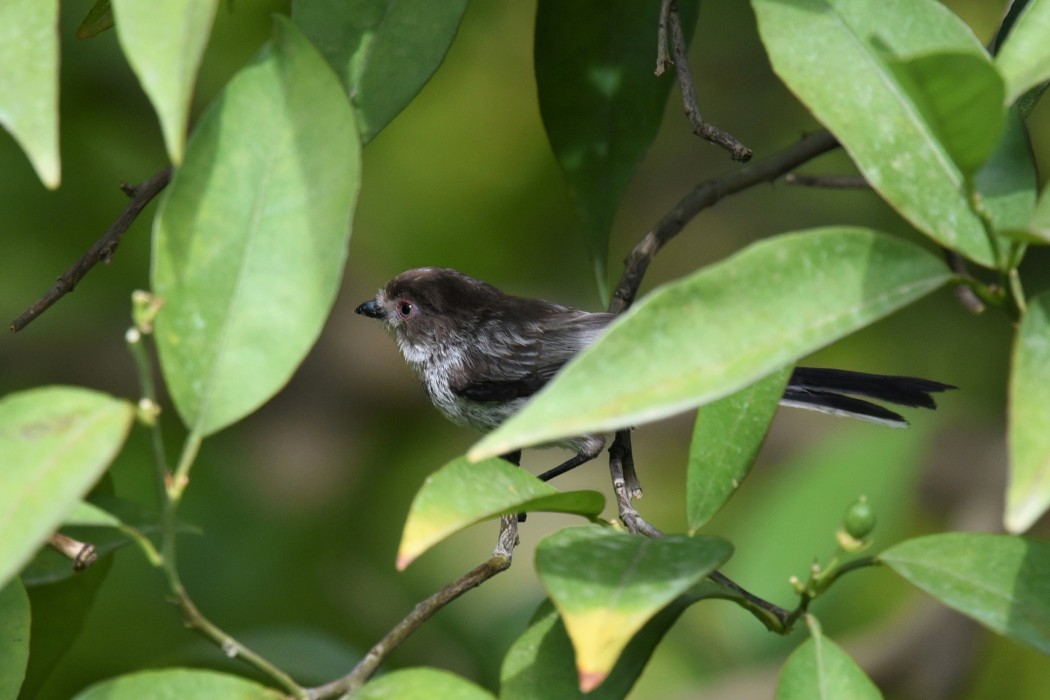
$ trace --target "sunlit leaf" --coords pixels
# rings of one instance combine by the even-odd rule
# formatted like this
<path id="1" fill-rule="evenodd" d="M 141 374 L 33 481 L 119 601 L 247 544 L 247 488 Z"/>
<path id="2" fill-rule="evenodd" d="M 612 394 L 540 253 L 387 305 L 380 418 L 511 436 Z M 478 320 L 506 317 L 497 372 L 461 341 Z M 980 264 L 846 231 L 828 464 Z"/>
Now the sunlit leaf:
<path id="1" fill-rule="evenodd" d="M 738 487 L 748 473 L 768 430 L 793 368 L 788 367 L 772 374 L 749 387 L 700 408 L 695 422 L 688 465 L 686 488 L 687 515 L 691 534 L 699 529 L 715 514 Z"/>
<path id="2" fill-rule="evenodd" d="M 0 539 L 0 582 L 6 582 L 24 565 L 104 472 L 123 444 L 133 417 L 133 407 L 128 403 L 97 392 L 71 387 L 47 387 L 9 395 L 0 401 L 0 453 L 3 457 L 3 467 L 0 471 Z"/>
<path id="3" fill-rule="evenodd" d="M 374 679 L 353 694 L 354 700 L 388 700 L 416 698 L 440 698 L 444 700 L 495 700 L 495 696 L 471 682 L 448 671 L 430 668 L 411 668 L 397 670 Z"/>
<path id="4" fill-rule="evenodd" d="M 359 183 L 359 148 L 352 113 L 338 82 L 321 57 L 291 23 L 277 17 L 274 43 L 258 60 L 237 74 L 200 122 L 189 144 L 185 165 L 177 171 L 154 223 L 153 291 L 165 301 L 156 323 L 156 336 L 163 373 L 178 412 L 188 426 L 201 435 L 211 434 L 255 410 L 285 384 L 318 336 L 338 290 L 346 254 L 353 208 Z"/>
<path id="5" fill-rule="evenodd" d="M 601 294 L 605 296 L 608 239 L 621 195 L 629 182 L 640 159 L 656 135 L 674 78 L 672 70 L 659 77 L 654 75 L 659 3 L 630 0 L 540 0 L 537 11 L 534 54 L 538 95 L 543 122 L 556 157 L 569 182 Z M 689 38 L 696 23 L 699 4 L 696 0 L 678 1 L 684 34 Z"/>
<path id="6" fill-rule="evenodd" d="M 556 698 L 583 697 L 579 689 L 579 681 L 574 663 L 574 650 L 558 612 L 547 600 L 539 609 L 526 630 L 513 644 L 505 656 L 501 669 L 500 700 L 532 700 L 543 697 Z M 685 595 L 677 598 L 654 616 L 632 638 L 604 682 L 585 696 L 589 700 L 618 700 L 627 697 L 651 658 L 659 643 L 688 606 L 707 595 Z"/>
<path id="7" fill-rule="evenodd" d="M 112 0 L 112 5 L 120 45 L 159 117 L 168 154 L 176 166 L 182 162 L 185 143 L 187 119 L 194 85 L 218 4 L 217 0 Z"/>
<path id="8" fill-rule="evenodd" d="M 1032 234 L 1037 236 L 1046 242 L 1050 242 L 1050 183 L 1044 189 L 1039 197 L 1031 216 L 1030 222 L 1027 228 Z"/>
<path id="9" fill-rule="evenodd" d="M 518 413 L 475 445 L 467 455 L 474 460 L 504 453 L 520 447 L 588 433 L 613 430 L 657 420 L 725 396 L 937 289 L 951 277 L 945 263 L 913 244 L 866 229 L 832 228 L 783 235 L 757 243 L 728 259 L 655 290 L 617 320 L 593 346 L 570 362 L 564 370 Z"/>
<path id="10" fill-rule="evenodd" d="M 966 24 L 936 0 L 752 0 L 762 40 L 776 73 L 813 113 L 839 140 L 873 188 L 905 218 L 936 241 L 981 264 L 993 267 L 998 260 L 979 217 L 972 210 L 966 193 L 964 173 L 955 162 L 908 85 L 903 84 L 891 63 L 930 53 L 966 54 L 987 62 L 986 52 Z M 967 131 L 970 110 L 952 117 L 956 137 Z M 968 75 L 953 74 L 961 96 L 970 93 Z M 950 84 L 938 79 L 938 91 Z M 951 115 L 951 108 L 938 109 L 938 113 Z M 982 146 L 967 161 L 976 160 Z M 964 101 L 960 107 L 974 104 Z"/>
<path id="11" fill-rule="evenodd" d="M 776 700 L 838 700 L 846 698 L 853 700 L 880 700 L 883 696 L 872 681 L 848 654 L 824 635 L 818 623 L 812 617 L 810 623 L 811 636 L 790 655 L 780 674 L 776 690 Z"/>
<path id="12" fill-rule="evenodd" d="M 415 97 L 441 63 L 455 36 L 467 4 L 465 0 L 316 0 L 292 0 L 292 17 L 335 70 L 347 88 L 355 108 L 362 142 L 367 143 Z"/>
<path id="13" fill-rule="evenodd" d="M 600 493 L 592 491 L 561 492 L 527 472 L 501 459 L 490 459 L 476 464 L 459 457 L 428 477 L 414 499 L 403 532 L 398 552 L 397 569 L 403 569 L 431 546 L 468 526 L 501 514 L 534 511 L 546 511 L 572 513 L 591 518 L 598 517 L 604 506 L 604 498 Z"/>
<path id="14" fill-rule="evenodd" d="M 1011 30 L 996 57 L 996 63 L 1005 78 L 1007 86 L 1007 100 L 1012 103 L 1029 89 L 1050 78 L 1050 42 L 1046 41 L 1050 33 L 1050 0 L 1031 0 Z"/>
<path id="15" fill-rule="evenodd" d="M 287 696 L 276 691 L 240 677 L 208 670 L 186 669 L 168 669 L 144 671 L 116 677 L 94 685 L 76 695 L 74 700 L 142 700 L 146 698 L 177 698 L 181 700 L 212 700 L 219 698 L 226 700 L 278 700 Z"/>
<path id="16" fill-rule="evenodd" d="M 58 0 L 8 0 L 0 4 L 0 85 L 0 123 L 14 138 L 26 154 L 44 185 L 52 190 L 60 185 L 61 169 L 59 150 L 59 119 L 58 104 L 59 80 Z"/>
<path id="17" fill-rule="evenodd" d="M 1050 508 L 1050 403 L 1047 399 L 1047 389 L 1050 385 L 1050 292 L 1046 292 L 1029 300 L 1027 309 L 1018 330 L 1014 348 L 1010 380 L 1008 440 L 1010 455 L 1010 477 L 1007 491 L 1005 521 L 1006 529 L 1015 533 L 1024 532 Z"/>
<path id="18" fill-rule="evenodd" d="M 20 688 L 24 680 L 29 653 L 30 631 L 30 606 L 26 591 L 19 579 L 14 579 L 0 590 L 0 699 L 11 700 L 18 697 Z"/>
<path id="19" fill-rule="evenodd" d="M 1032 646 L 1050 655 L 1050 543 L 1018 536 L 975 533 L 946 533 L 907 540 L 883 552 L 879 558 L 907 580 L 943 603 L 976 620 L 992 630 Z"/>
<path id="20" fill-rule="evenodd" d="M 536 569 L 563 621 L 574 648 L 580 691 L 587 692 L 601 685 L 634 635 L 656 614 L 727 560 L 733 551 L 731 545 L 721 538 L 674 536 L 658 539 L 640 537 L 596 525 L 565 528 L 544 539 L 536 549 Z"/>

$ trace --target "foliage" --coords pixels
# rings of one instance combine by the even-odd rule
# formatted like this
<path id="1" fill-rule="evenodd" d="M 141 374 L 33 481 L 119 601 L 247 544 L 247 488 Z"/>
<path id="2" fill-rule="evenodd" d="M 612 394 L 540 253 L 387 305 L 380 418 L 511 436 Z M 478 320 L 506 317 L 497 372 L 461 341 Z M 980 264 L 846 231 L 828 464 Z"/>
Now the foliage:
<path id="1" fill-rule="evenodd" d="M 778 177 L 833 147 L 812 140 L 697 187 L 642 240 L 613 302 L 630 306 L 599 341 L 571 362 L 525 409 L 416 486 L 397 554 L 398 570 L 470 525 L 504 516 L 497 554 L 418 606 L 361 660 L 321 679 L 258 649 L 214 611 L 199 609 L 184 584 L 181 513 L 196 467 L 225 435 L 255 421 L 314 349 L 339 297 L 361 187 L 371 181 L 368 154 L 437 72 L 465 20 L 466 3 L 294 0 L 289 14 L 274 16 L 269 42 L 231 77 L 198 116 L 191 107 L 220 3 L 98 1 L 76 35 L 102 42 L 113 25 L 127 64 L 156 112 L 165 153 L 176 169 L 153 217 L 149 292 L 135 294 L 125 369 L 140 380 L 137 403 L 76 385 L 27 388 L 0 398 L 0 699 L 34 696 L 73 641 L 121 546 L 130 544 L 159 581 L 187 625 L 213 644 L 207 657 L 154 670 L 114 663 L 110 679 L 82 685 L 78 698 L 448 697 L 624 697 L 636 686 L 662 637 L 715 598 L 734 603 L 733 627 L 763 627 L 785 637 L 804 625 L 809 635 L 782 659 L 777 698 L 882 696 L 857 662 L 824 632 L 814 602 L 881 567 L 994 632 L 1046 654 L 1050 651 L 1050 544 L 1029 532 L 1050 507 L 1050 349 L 1050 296 L 1028 293 L 1021 265 L 1030 251 L 1050 243 L 1050 186 L 1040 192 L 1026 124 L 1050 78 L 1045 37 L 1050 0 L 1015 1 L 991 53 L 961 18 L 935 0 L 752 0 L 759 38 L 775 74 L 845 151 L 868 186 L 906 223 L 882 228 L 842 217 L 814 226 L 786 227 L 710 265 L 693 265 L 630 305 L 651 259 L 699 211 L 729 194 Z M 783 608 L 741 588 L 718 570 L 750 555 L 737 539 L 714 533 L 715 515 L 738 499 L 767 434 L 791 365 L 950 285 L 975 312 L 988 308 L 1015 323 L 1007 427 L 1010 455 L 1003 534 L 948 532 L 905 539 L 869 556 L 878 510 L 863 496 L 846 509 L 831 556 L 793 577 L 793 602 Z M 679 71 L 655 77 L 658 28 L 664 44 L 697 34 L 698 2 L 539 0 L 534 27 L 536 104 L 577 213 L 581 254 L 606 298 L 614 221 L 644 154 L 663 131 L 685 126 L 660 120 Z M 620 524 L 602 520 L 602 494 L 553 487 L 495 457 L 585 433 L 641 426 L 698 408 L 677 517 L 687 535 L 642 528 L 629 498 L 616 491 Z M 573 518 L 536 545 L 535 573 L 548 598 L 506 651 L 496 687 L 487 690 L 451 671 L 419 666 L 369 679 L 396 646 L 439 609 L 510 565 L 517 513 L 556 512 Z M 60 185 L 58 3 L 21 0 L 0 10 L 6 72 L 0 80 L 0 118 L 48 189 Z M 148 440 L 157 512 L 113 489 L 104 474 L 138 436 Z M 57 529 L 93 544 L 100 561 L 80 575 L 44 547 Z M 168 453 L 173 428 L 184 438 L 176 461 Z M 498 252 L 502 242 L 493 235 L 481 249 Z M 225 655 L 245 663 L 214 670 Z M 775 524 L 798 535 L 800 522 Z M 777 502 L 801 508 L 787 492 Z"/>

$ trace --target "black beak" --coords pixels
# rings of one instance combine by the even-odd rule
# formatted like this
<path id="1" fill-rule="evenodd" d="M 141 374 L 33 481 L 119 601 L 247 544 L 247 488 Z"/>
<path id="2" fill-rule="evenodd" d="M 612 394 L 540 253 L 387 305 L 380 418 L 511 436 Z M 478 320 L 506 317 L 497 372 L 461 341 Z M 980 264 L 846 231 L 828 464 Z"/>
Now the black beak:
<path id="1" fill-rule="evenodd" d="M 381 320 L 385 318 L 385 313 L 375 300 L 370 300 L 361 304 L 355 309 L 355 313 L 359 315 L 364 315 L 373 318 Z"/>

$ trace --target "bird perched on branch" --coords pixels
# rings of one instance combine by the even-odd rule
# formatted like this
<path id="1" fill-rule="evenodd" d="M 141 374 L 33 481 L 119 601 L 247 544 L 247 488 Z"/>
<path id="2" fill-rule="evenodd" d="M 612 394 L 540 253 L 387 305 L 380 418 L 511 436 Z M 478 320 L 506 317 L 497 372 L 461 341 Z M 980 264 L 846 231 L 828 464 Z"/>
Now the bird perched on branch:
<path id="1" fill-rule="evenodd" d="M 572 357 L 595 341 L 615 316 L 609 313 L 589 312 L 541 300 L 508 295 L 493 286 L 452 269 L 427 267 L 408 270 L 389 281 L 374 297 L 358 306 L 355 313 L 381 320 L 392 333 L 405 360 L 418 376 L 429 399 L 449 420 L 487 433 L 519 410 L 530 397 L 542 388 Z M 902 416 L 865 398 L 911 407 L 936 408 L 932 394 L 956 387 L 934 381 L 912 377 L 871 374 L 844 370 L 796 367 L 780 403 L 897 427 L 908 425 Z M 575 456 L 539 477 L 545 481 L 596 458 L 606 442 L 601 434 L 589 434 L 556 443 L 574 449 Z"/>

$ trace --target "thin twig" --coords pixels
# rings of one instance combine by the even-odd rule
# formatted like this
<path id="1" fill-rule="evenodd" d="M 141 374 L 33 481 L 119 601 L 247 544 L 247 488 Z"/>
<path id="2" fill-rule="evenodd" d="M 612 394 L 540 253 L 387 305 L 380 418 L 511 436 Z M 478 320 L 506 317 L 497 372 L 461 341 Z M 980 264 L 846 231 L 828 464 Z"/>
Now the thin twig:
<path id="1" fill-rule="evenodd" d="M 22 329 L 66 294 L 73 291 L 82 278 L 100 261 L 109 263 L 120 242 L 122 237 L 144 208 L 169 183 L 173 169 L 169 167 L 156 174 L 137 186 L 131 187 L 125 186 L 121 187 L 131 199 L 121 214 L 94 245 L 62 275 L 46 293 L 30 306 L 11 323 L 10 330 L 16 332 Z"/>
<path id="2" fill-rule="evenodd" d="M 960 304 L 969 312 L 976 315 L 983 313 L 986 307 L 984 303 L 972 288 L 963 284 L 955 285 L 954 293 Z M 973 278 L 964 258 L 956 252 L 945 248 L 944 253 L 949 266 L 953 272 L 964 278 Z"/>
<path id="3" fill-rule="evenodd" d="M 80 572 L 94 564 L 97 559 L 97 550 L 93 544 L 80 541 L 59 532 L 55 532 L 47 540 L 48 545 L 72 561 L 73 571 Z"/>
<path id="4" fill-rule="evenodd" d="M 666 18 L 670 28 L 671 38 L 671 45 L 685 111 L 692 127 L 693 133 L 701 138 L 726 150 L 735 161 L 746 162 L 752 157 L 752 151 L 730 134 L 722 129 L 704 121 L 698 107 L 693 80 L 688 63 L 688 50 L 675 0 L 671 0 Z"/>
<path id="5" fill-rule="evenodd" d="M 811 175 L 796 173 L 789 173 L 782 178 L 784 183 L 788 185 L 829 189 L 870 189 L 870 184 L 862 176 L 833 176 Z"/>
<path id="6" fill-rule="evenodd" d="M 827 130 L 807 135 L 794 145 L 760 162 L 746 166 L 722 176 L 702 183 L 674 206 L 639 242 L 625 260 L 625 269 L 615 290 L 609 309 L 612 313 L 620 313 L 633 303 L 645 273 L 654 256 L 694 218 L 703 210 L 727 196 L 741 191 L 762 182 L 772 181 L 817 156 L 834 148 L 839 144 Z"/>
<path id="7" fill-rule="evenodd" d="M 673 0 L 661 0 L 661 4 L 659 17 L 657 39 L 658 37 L 657 58 L 655 72 L 655 76 L 661 76 L 672 62 L 667 50 L 668 46 L 667 31 L 671 6 Z"/>
<path id="8" fill-rule="evenodd" d="M 350 673 L 334 681 L 307 691 L 309 699 L 316 700 L 351 693 L 365 683 L 376 671 L 384 659 L 403 641 L 436 612 L 466 592 L 511 567 L 511 557 L 495 553 L 492 558 L 475 568 L 420 603 L 380 641 L 372 647 L 362 660 Z M 515 516 L 503 519 L 516 529 L 517 522 Z M 501 528 L 501 542 L 505 532 Z"/>

